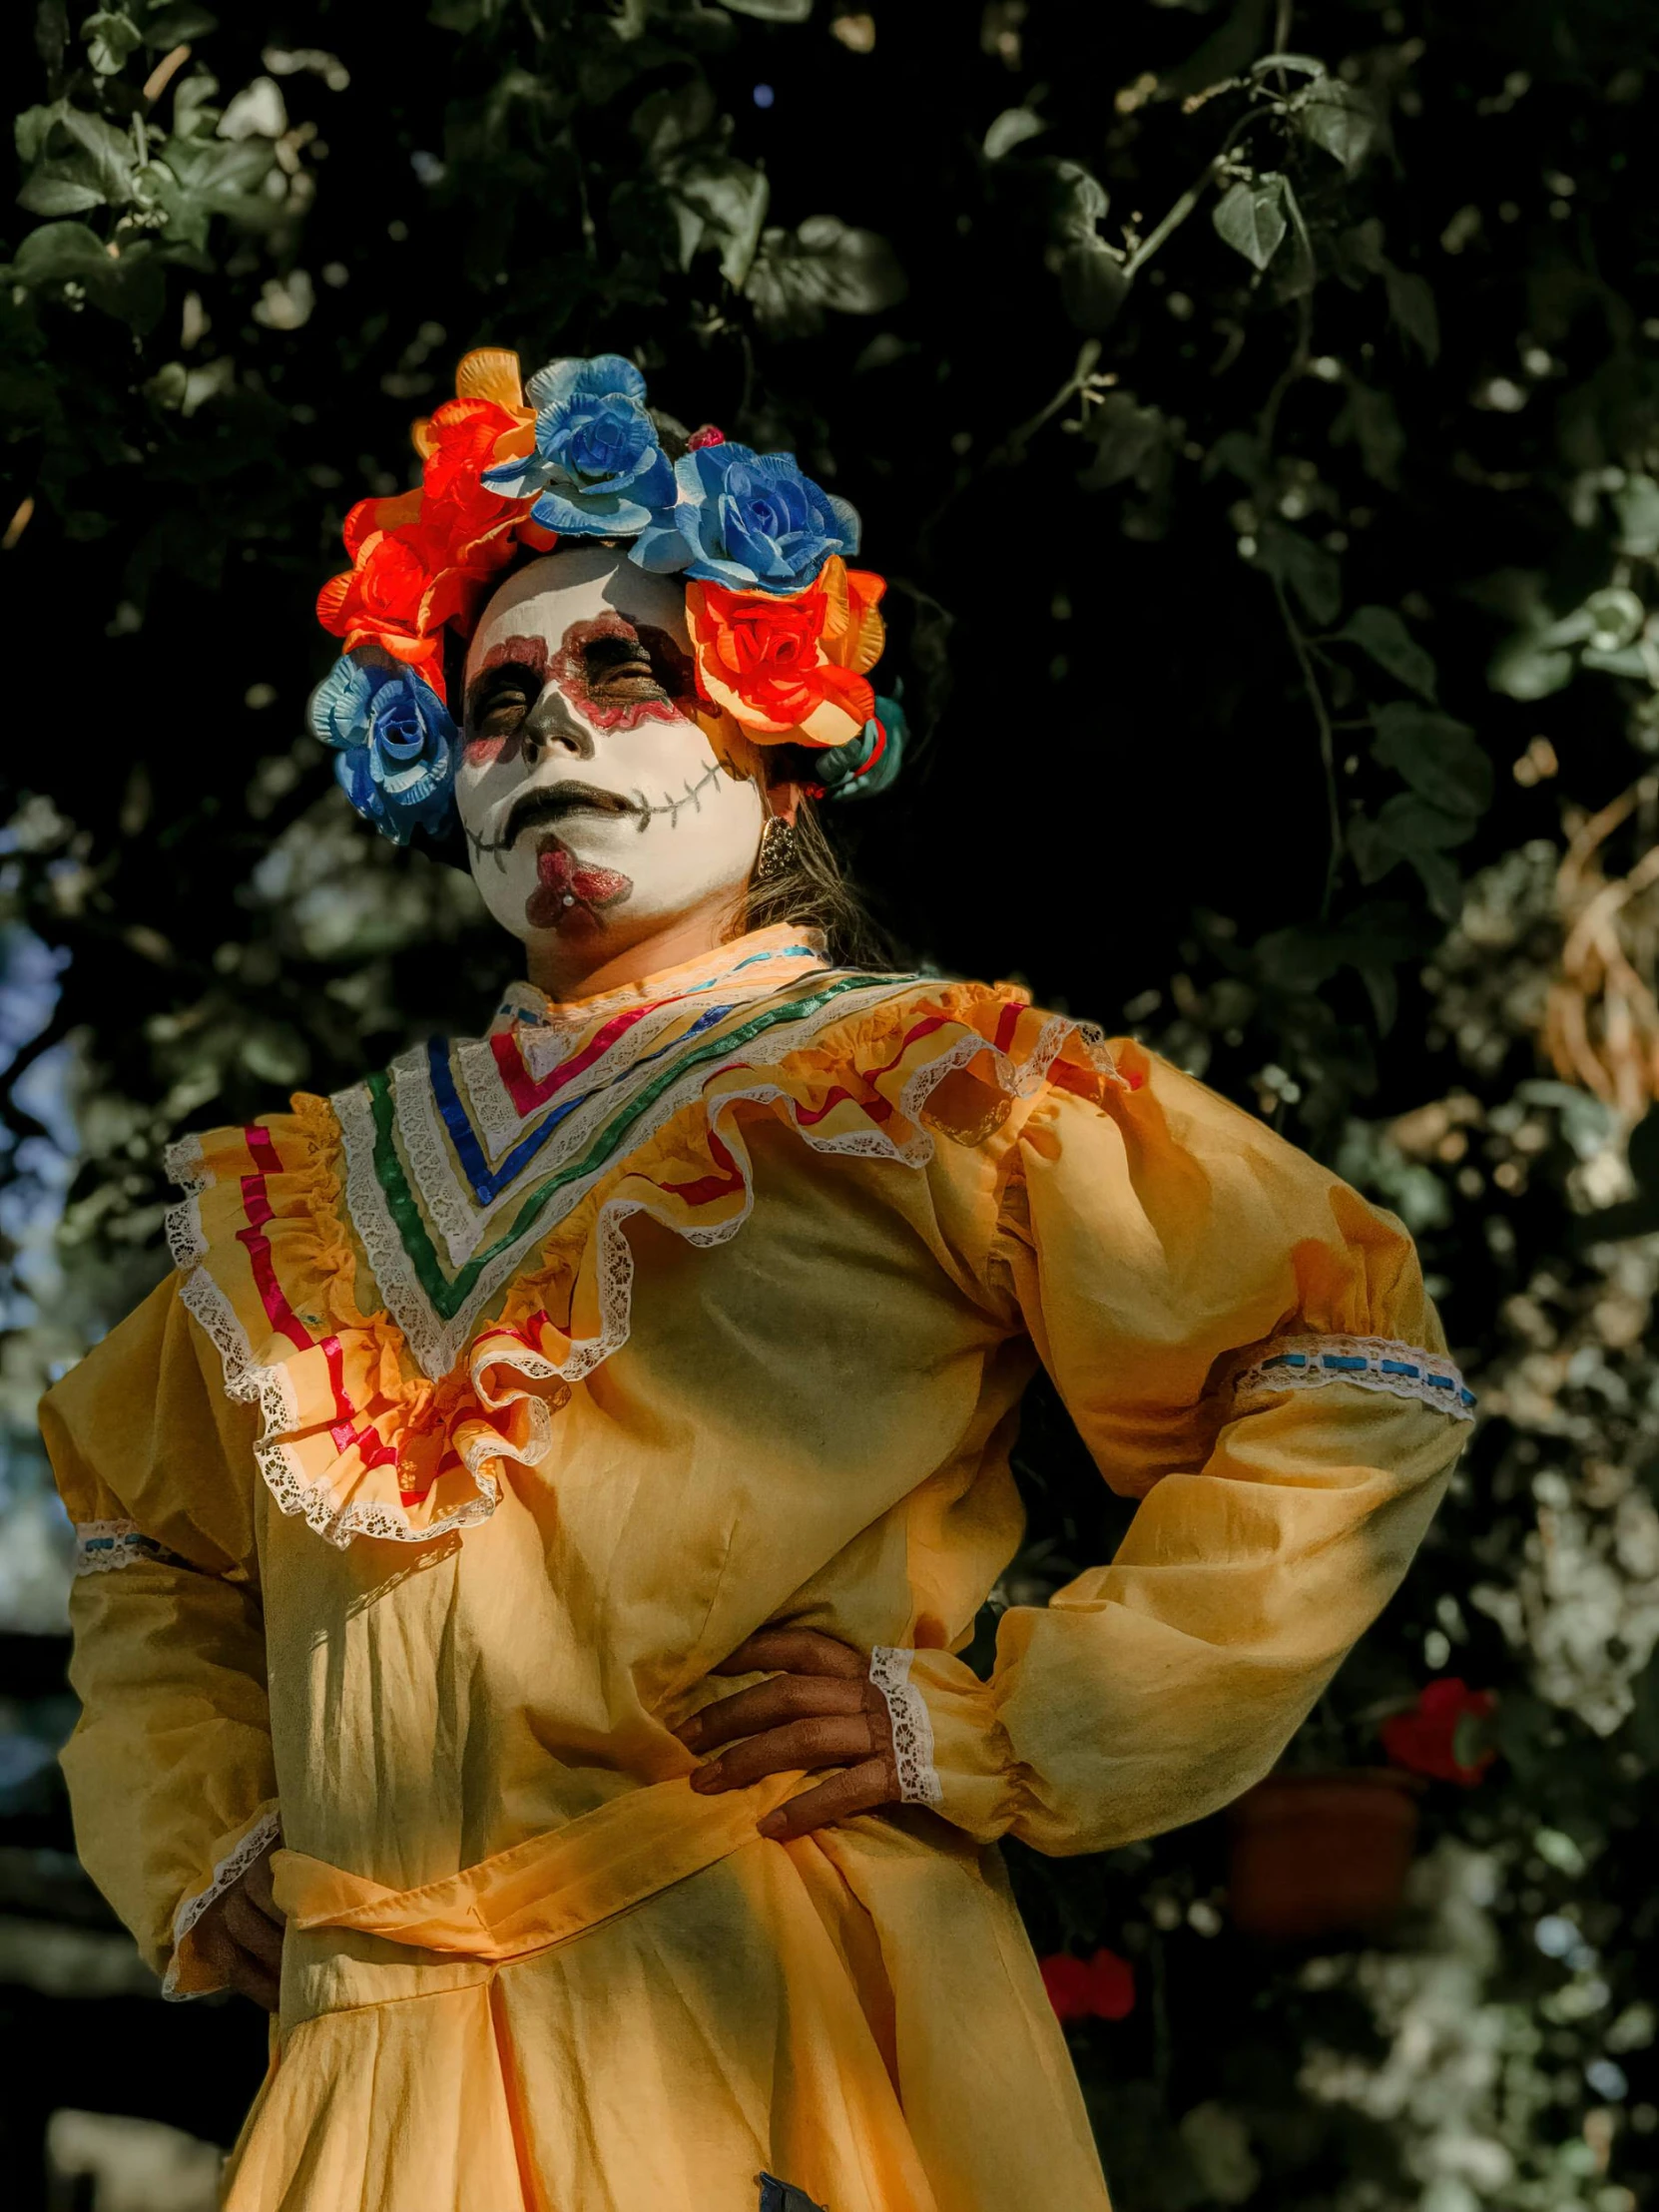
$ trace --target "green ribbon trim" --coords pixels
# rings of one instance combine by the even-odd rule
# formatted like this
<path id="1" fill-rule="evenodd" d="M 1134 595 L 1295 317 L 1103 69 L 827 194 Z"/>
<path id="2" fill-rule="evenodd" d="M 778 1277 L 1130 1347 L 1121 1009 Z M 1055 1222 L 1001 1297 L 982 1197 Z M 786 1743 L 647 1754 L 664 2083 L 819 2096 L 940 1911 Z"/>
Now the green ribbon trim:
<path id="1" fill-rule="evenodd" d="M 420 1286 L 440 1319 L 450 1322 L 466 1303 L 481 1274 L 496 1257 L 527 1237 L 560 1190 L 604 1165 L 618 1153 L 626 1134 L 658 1098 L 694 1066 L 729 1055 L 782 1021 L 804 1019 L 843 993 L 883 983 L 921 982 L 922 976 L 877 976 L 855 971 L 807 997 L 764 1009 L 736 1028 L 704 1041 L 683 1057 L 671 1062 L 622 1107 L 596 1136 L 587 1152 L 533 1187 L 502 1236 L 467 1262 L 452 1280 L 446 1276 L 416 1199 L 410 1189 L 394 1143 L 395 1113 L 389 1077 L 382 1071 L 367 1077 L 374 1127 L 373 1164 L 389 1212 Z"/>

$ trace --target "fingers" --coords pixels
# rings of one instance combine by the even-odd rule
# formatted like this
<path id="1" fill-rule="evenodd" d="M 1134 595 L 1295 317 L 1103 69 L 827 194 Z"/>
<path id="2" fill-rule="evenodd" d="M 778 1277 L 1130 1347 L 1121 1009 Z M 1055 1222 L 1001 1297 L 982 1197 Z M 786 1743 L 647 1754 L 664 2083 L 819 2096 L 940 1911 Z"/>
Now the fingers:
<path id="1" fill-rule="evenodd" d="M 257 1859 L 242 1879 L 240 1889 L 266 1920 L 280 1930 L 285 1926 L 285 1916 L 275 1901 L 271 1863 L 273 1846 Z"/>
<path id="2" fill-rule="evenodd" d="M 225 1894 L 223 1901 L 222 1923 L 226 1933 L 239 1949 L 251 1954 L 258 1963 L 273 1975 L 279 1973 L 282 1948 L 282 1932 L 248 1899 L 240 1885 Z"/>
<path id="3" fill-rule="evenodd" d="M 867 1677 L 868 1662 L 862 1654 L 835 1638 L 811 1629 L 768 1629 L 752 1637 L 712 1671 L 724 1675 L 777 1670 L 860 1680 Z"/>
<path id="4" fill-rule="evenodd" d="M 276 2012 L 279 2001 L 279 1973 L 238 1944 L 226 1928 L 222 1911 L 210 1909 L 192 1933 L 198 1953 L 222 1983 L 246 1995 L 268 2012 Z"/>
<path id="5" fill-rule="evenodd" d="M 758 1824 L 758 1833 L 774 1841 L 791 1842 L 815 1830 L 893 1803 L 899 1794 L 889 1761 L 875 1757 L 838 1774 L 796 1797 Z"/>
<path id="6" fill-rule="evenodd" d="M 691 1778 L 691 1787 L 702 1795 L 744 1787 L 768 1775 L 869 1760 L 874 1748 L 866 1715 L 805 1719 L 756 1735 L 702 1767 Z"/>
<path id="7" fill-rule="evenodd" d="M 868 1710 L 864 1683 L 814 1674 L 781 1674 L 716 1702 L 681 1725 L 674 1733 L 689 1750 L 702 1751 L 797 1720 L 821 1716 L 844 1716 Z"/>
<path id="8" fill-rule="evenodd" d="M 230 1985 L 269 2013 L 275 2014 L 279 2010 L 280 2000 L 279 1976 L 271 1972 L 246 1952 L 237 1952 L 229 1973 Z"/>

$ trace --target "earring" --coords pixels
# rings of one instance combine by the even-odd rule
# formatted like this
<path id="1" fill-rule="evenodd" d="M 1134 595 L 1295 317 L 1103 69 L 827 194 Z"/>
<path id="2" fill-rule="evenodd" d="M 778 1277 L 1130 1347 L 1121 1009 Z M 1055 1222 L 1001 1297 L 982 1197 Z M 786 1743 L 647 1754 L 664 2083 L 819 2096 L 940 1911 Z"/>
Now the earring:
<path id="1" fill-rule="evenodd" d="M 754 880 L 758 883 L 768 882 L 790 871 L 797 862 L 797 834 L 793 825 L 780 816 L 770 816 L 765 823 L 754 871 Z"/>

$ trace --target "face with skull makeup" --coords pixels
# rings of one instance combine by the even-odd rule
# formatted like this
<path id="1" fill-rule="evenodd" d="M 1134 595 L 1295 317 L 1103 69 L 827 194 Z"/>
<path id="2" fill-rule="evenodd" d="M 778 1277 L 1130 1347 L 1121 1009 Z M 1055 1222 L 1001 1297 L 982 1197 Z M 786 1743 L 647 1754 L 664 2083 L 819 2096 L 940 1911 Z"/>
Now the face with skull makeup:
<path id="1" fill-rule="evenodd" d="M 768 811 L 757 782 L 717 749 L 698 721 L 682 585 L 642 570 L 614 548 L 584 546 L 537 559 L 513 576 L 491 600 L 471 642 L 465 671 L 464 750 L 455 792 L 473 876 L 492 915 L 529 946 L 531 976 L 555 995 L 571 995 L 641 947 L 657 967 L 717 944 L 742 906 Z"/>

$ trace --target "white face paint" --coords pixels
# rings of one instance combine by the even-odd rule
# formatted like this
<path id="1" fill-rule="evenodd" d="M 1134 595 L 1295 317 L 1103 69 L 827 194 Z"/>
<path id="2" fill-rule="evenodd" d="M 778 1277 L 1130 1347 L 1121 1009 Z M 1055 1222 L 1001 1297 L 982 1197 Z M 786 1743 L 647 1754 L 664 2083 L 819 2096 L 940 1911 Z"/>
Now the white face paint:
<path id="1" fill-rule="evenodd" d="M 695 717 L 692 663 L 682 584 L 642 571 L 617 549 L 597 546 L 554 552 L 516 573 L 489 604 L 468 650 L 465 680 L 465 747 L 455 791 L 472 872 L 490 912 L 514 935 L 557 956 L 554 964 L 593 967 L 726 895 L 741 901 L 757 854 L 765 815 L 759 790 L 720 761 Z"/>

